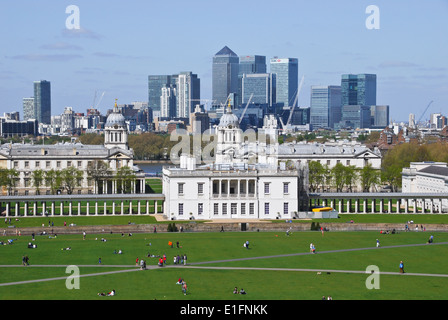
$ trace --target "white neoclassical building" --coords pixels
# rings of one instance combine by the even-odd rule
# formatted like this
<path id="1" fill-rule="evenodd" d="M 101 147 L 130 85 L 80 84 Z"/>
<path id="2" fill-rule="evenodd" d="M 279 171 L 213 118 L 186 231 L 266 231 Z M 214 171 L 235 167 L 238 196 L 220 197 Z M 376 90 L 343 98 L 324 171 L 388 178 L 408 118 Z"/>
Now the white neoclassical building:
<path id="1" fill-rule="evenodd" d="M 53 169 L 60 170 L 70 167 L 75 167 L 83 172 L 80 186 L 75 188 L 74 193 L 79 194 L 88 194 L 105 193 L 110 194 L 117 193 L 117 182 L 112 178 L 119 168 L 128 167 L 133 170 L 137 178 L 132 187 L 132 193 L 145 193 L 144 176 L 133 163 L 133 151 L 128 145 L 128 133 L 124 117 L 118 110 L 116 102 L 113 111 L 108 117 L 104 129 L 105 140 L 103 145 L 86 145 L 79 143 L 61 143 L 50 145 L 8 143 L 0 146 L 0 168 L 15 169 L 19 174 L 11 195 L 33 195 L 37 193 L 33 183 L 33 171 L 40 169 L 45 172 Z M 87 172 L 88 167 L 99 161 L 105 162 L 110 170 L 109 175 L 99 187 Z M 50 188 L 44 184 L 39 189 L 39 194 L 50 194 Z M 3 187 L 3 195 L 7 192 Z M 62 194 L 65 190 L 57 190 Z"/>
<path id="2" fill-rule="evenodd" d="M 427 161 L 425 162 L 411 162 L 410 167 L 402 169 L 402 192 L 405 193 L 435 194 L 442 193 L 448 194 L 448 163 Z M 448 212 L 448 199 L 443 199 L 441 200 L 417 200 L 416 202 L 418 207 L 422 207 L 424 204 L 424 208 L 436 211 Z M 415 203 L 411 201 L 411 206 Z"/>
<path id="3" fill-rule="evenodd" d="M 300 167 L 294 168 L 277 165 L 275 151 L 263 145 L 259 149 L 257 144 L 245 143 L 243 133 L 239 126 L 239 119 L 234 115 L 229 107 L 220 120 L 217 130 L 217 142 L 214 163 L 203 165 L 197 165 L 196 158 L 186 155 L 181 156 L 179 167 L 163 167 L 163 188 L 165 197 L 164 212 L 167 218 L 174 220 L 203 219 L 288 219 L 297 217 L 302 196 L 304 192 Z"/>

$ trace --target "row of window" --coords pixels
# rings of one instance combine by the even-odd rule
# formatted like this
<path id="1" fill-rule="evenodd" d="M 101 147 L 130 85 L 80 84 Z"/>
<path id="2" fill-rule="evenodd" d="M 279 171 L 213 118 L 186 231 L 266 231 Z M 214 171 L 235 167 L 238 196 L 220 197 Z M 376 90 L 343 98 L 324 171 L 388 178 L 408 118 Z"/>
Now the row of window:
<path id="1" fill-rule="evenodd" d="M 197 190 L 198 194 L 204 194 L 204 183 L 198 183 L 197 186 Z M 184 193 L 184 187 L 185 183 L 178 183 L 178 195 L 183 195 Z M 264 185 L 264 193 L 266 194 L 270 194 L 270 184 L 269 182 L 265 182 Z M 289 192 L 289 182 L 284 182 L 283 185 L 283 192 L 284 194 L 288 194 Z"/>
<path id="2" fill-rule="evenodd" d="M 249 214 L 250 215 L 254 215 L 255 211 L 255 204 L 252 202 L 247 205 L 246 203 L 240 203 L 240 214 L 243 215 Z M 218 203 L 213 203 L 213 214 L 216 215 L 222 214 L 224 215 L 228 214 L 228 203 L 221 203 L 221 205 Z M 230 203 L 230 214 L 233 215 L 238 213 L 238 203 Z M 283 206 L 283 214 L 288 216 L 289 212 L 289 203 L 284 201 Z M 198 203 L 197 212 L 198 215 L 202 215 L 204 211 L 204 203 Z M 265 215 L 270 215 L 270 203 L 266 202 L 264 205 L 264 211 Z M 184 204 L 179 202 L 178 207 L 178 214 L 183 216 L 184 212 Z M 220 212 L 220 206 L 222 211 Z"/>
<path id="3" fill-rule="evenodd" d="M 46 169 L 52 168 L 52 164 L 50 163 L 53 161 L 34 161 L 34 168 L 41 168 L 41 162 L 45 164 L 43 168 L 48 168 Z M 82 162 L 84 161 L 73 161 L 67 160 L 66 163 L 66 167 L 69 167 L 74 166 L 79 168 L 83 168 Z M 27 169 L 31 168 L 30 165 L 30 161 L 24 161 L 24 168 Z M 56 168 L 61 168 L 62 166 L 62 161 L 58 160 L 57 162 L 56 160 Z M 19 167 L 19 161 L 15 161 L 13 163 L 13 167 L 16 169 L 20 168 Z M 125 163 L 125 161 L 117 160 L 117 167 L 121 167 L 122 162 Z M 93 161 L 87 161 L 87 166 L 91 166 L 92 162 Z"/>

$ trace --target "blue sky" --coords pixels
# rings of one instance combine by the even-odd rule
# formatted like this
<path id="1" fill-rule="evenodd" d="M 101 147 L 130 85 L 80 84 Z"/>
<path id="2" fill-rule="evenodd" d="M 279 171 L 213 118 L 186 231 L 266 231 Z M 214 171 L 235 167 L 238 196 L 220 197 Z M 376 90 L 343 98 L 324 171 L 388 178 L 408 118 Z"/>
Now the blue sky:
<path id="1" fill-rule="evenodd" d="M 313 1 L 283 0 L 270 1 L 236 0 L 219 1 L 211 0 L 158 1 L 150 0 L 110 1 L 60 0 L 2 0 L 0 6 L 0 112 L 19 111 L 23 117 L 22 98 L 33 96 L 33 81 L 44 79 L 52 82 L 52 115 L 60 114 L 66 105 L 84 113 L 93 103 L 95 92 L 106 92 L 98 108 L 103 112 L 112 107 L 116 98 L 120 104 L 147 100 L 147 75 L 152 74 L 173 74 L 183 71 L 192 71 L 201 78 L 201 99 L 211 99 L 211 73 L 213 55 L 226 45 L 239 55 L 259 54 L 272 59 L 272 56 L 299 58 L 299 78 L 306 77 L 299 100 L 299 106 L 310 106 L 310 85 L 339 85 L 342 73 L 377 73 L 377 104 L 390 104 L 391 120 L 407 121 L 409 113 L 415 113 L 418 119 L 430 101 L 434 101 L 424 118 L 428 118 L 430 113 L 441 112 L 448 116 L 448 0 L 339 0 L 317 0 Z M 370 30 L 365 27 L 367 5 L 376 5 L 380 11 L 380 30 Z M 80 31 L 68 30 L 66 24 L 68 5 L 77 5 L 80 11 Z"/>

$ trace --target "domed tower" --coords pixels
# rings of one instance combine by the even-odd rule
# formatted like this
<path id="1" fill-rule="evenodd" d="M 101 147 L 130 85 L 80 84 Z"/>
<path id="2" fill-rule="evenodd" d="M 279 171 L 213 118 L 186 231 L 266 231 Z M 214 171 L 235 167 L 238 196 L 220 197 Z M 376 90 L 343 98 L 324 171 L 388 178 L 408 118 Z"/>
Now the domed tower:
<path id="1" fill-rule="evenodd" d="M 105 139 L 104 143 L 105 147 L 110 149 L 113 148 L 129 149 L 128 144 L 128 135 L 126 122 L 124 117 L 118 110 L 117 102 L 116 101 L 114 106 L 113 111 L 107 118 L 104 131 L 105 133 Z"/>
<path id="2" fill-rule="evenodd" d="M 217 128 L 217 139 L 216 154 L 215 163 L 226 163 L 239 162 L 235 158 L 235 156 L 241 146 L 242 140 L 242 132 L 239 126 L 239 120 L 237 116 L 232 113 L 231 107 L 229 102 L 226 113 L 221 117 L 220 122 Z"/>

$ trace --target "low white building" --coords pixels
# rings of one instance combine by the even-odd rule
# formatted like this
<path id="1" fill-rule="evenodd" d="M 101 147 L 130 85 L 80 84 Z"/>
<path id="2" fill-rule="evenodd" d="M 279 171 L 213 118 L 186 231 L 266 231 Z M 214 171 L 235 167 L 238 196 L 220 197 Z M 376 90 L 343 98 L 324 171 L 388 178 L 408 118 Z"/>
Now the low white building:
<path id="1" fill-rule="evenodd" d="M 448 167 L 447 163 L 441 162 L 433 162 L 430 161 L 426 162 L 411 162 L 409 168 L 403 168 L 402 173 L 402 193 L 448 193 Z M 445 212 L 448 210 L 448 200 L 444 199 L 441 201 L 434 202 L 434 210 L 438 212 L 440 204 L 442 206 L 442 211 Z M 421 207 L 424 202 L 425 208 L 429 208 L 430 202 L 428 201 L 417 200 L 417 206 Z"/>
<path id="2" fill-rule="evenodd" d="M 301 167 L 293 168 L 277 165 L 276 158 L 262 151 L 262 155 L 258 157 L 256 149 L 244 143 L 243 134 L 239 126 L 239 120 L 229 109 L 221 118 L 217 131 L 217 143 L 214 163 L 201 166 L 196 165 L 196 158 L 184 155 L 180 157 L 180 167 L 163 167 L 163 188 L 165 197 L 164 212 L 167 218 L 174 220 L 203 219 L 289 219 L 298 217 L 298 212 L 302 203 L 302 197 L 305 193 Z"/>

